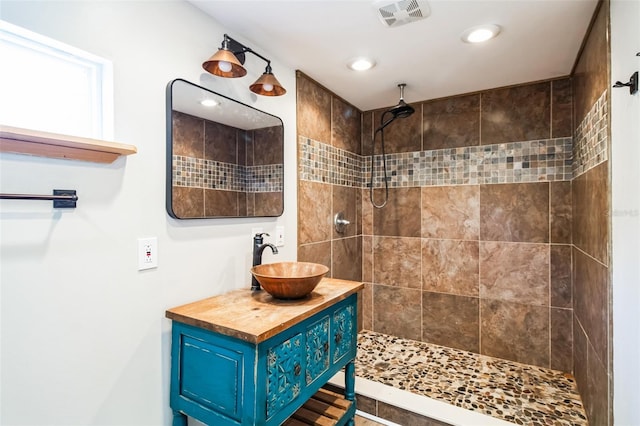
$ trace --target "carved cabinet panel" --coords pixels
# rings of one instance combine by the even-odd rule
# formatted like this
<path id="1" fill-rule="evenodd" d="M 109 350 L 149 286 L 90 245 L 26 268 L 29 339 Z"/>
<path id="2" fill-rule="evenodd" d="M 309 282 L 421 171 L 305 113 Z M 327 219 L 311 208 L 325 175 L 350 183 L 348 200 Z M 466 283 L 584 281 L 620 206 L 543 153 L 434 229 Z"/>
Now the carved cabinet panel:
<path id="1" fill-rule="evenodd" d="M 319 321 L 310 326 L 306 332 L 306 342 L 305 346 L 306 352 L 306 384 L 310 384 L 329 368 L 329 326 L 330 322 L 329 317 L 324 317 Z"/>
<path id="2" fill-rule="evenodd" d="M 267 355 L 267 418 L 293 400 L 300 394 L 302 382 L 302 334 L 298 334 L 293 337 L 278 345 L 269 349 Z"/>
<path id="3" fill-rule="evenodd" d="M 348 305 L 335 311 L 333 317 L 331 333 L 333 352 L 333 363 L 337 362 L 349 352 L 355 343 L 355 313 L 353 305 Z"/>

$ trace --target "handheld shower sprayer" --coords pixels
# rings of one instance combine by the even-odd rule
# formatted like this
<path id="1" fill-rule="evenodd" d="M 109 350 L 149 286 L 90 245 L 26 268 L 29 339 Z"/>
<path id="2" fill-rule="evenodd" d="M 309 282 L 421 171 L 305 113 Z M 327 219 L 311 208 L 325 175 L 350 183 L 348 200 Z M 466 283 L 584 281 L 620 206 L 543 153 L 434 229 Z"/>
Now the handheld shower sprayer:
<path id="1" fill-rule="evenodd" d="M 387 169 L 384 139 L 384 129 L 398 118 L 407 118 L 415 112 L 415 109 L 404 101 L 404 94 L 405 82 L 398 85 L 400 92 L 400 98 L 398 104 L 383 112 L 381 116 L 380 125 L 374 133 L 372 140 L 371 171 L 369 190 L 370 200 L 374 208 L 382 208 L 387 204 L 389 195 Z M 375 138 L 378 132 L 380 132 L 382 158 L 385 193 L 384 203 L 378 205 L 374 200 L 375 155 Z M 385 121 L 385 117 L 391 113 L 391 117 Z"/>

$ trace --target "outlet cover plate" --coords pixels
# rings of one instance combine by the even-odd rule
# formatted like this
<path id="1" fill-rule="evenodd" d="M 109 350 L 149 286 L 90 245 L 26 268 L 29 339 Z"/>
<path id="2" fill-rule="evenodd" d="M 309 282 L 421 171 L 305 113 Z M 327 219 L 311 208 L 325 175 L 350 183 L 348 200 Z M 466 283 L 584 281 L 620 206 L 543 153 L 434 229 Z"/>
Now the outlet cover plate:
<path id="1" fill-rule="evenodd" d="M 157 237 L 152 237 L 148 238 L 138 238 L 138 270 L 145 270 L 159 267 L 158 266 L 158 244 Z"/>

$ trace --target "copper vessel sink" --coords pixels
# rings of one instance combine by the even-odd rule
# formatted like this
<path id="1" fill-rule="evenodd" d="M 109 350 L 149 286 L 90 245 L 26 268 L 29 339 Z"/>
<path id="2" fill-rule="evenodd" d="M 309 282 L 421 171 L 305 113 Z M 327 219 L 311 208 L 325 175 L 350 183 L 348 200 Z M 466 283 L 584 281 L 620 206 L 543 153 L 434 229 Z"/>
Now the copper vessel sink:
<path id="1" fill-rule="evenodd" d="M 278 263 L 265 264 L 252 267 L 251 272 L 266 292 L 279 299 L 296 299 L 304 297 L 311 293 L 328 271 L 328 267 L 320 264 L 304 262 L 280 262 Z"/>

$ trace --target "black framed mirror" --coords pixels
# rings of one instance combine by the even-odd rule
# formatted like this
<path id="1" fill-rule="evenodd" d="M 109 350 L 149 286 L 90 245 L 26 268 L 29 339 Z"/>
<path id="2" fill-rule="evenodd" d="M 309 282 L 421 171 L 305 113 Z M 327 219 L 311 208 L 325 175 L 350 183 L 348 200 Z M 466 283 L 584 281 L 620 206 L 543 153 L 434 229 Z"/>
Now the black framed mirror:
<path id="1" fill-rule="evenodd" d="M 272 217 L 282 215 L 284 206 L 283 180 L 284 164 L 284 132 L 282 119 L 182 79 L 175 79 L 168 83 L 166 91 L 167 135 L 166 206 L 169 216 L 178 219 L 198 219 L 244 217 Z"/>

